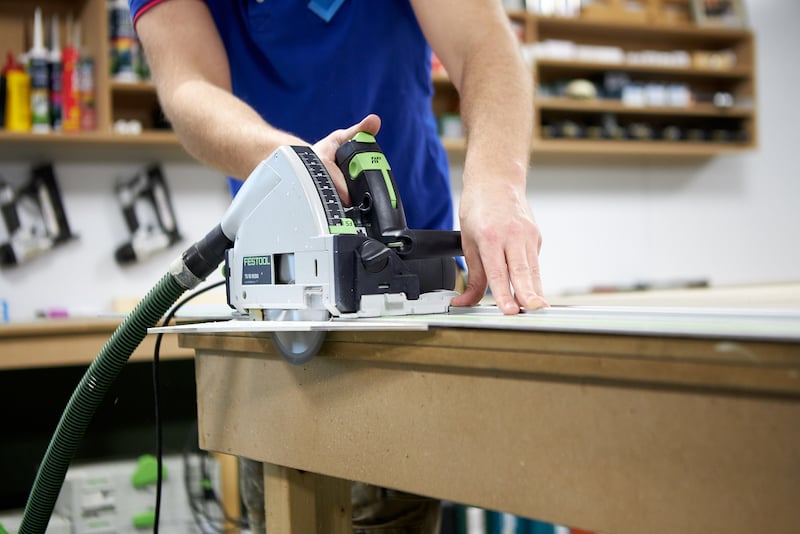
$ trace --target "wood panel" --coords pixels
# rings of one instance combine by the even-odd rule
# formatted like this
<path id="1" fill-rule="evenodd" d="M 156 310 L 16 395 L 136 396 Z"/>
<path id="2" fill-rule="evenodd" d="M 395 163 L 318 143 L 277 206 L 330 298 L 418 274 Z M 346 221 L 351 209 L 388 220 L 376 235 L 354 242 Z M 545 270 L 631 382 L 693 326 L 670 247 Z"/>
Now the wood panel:
<path id="1" fill-rule="evenodd" d="M 455 352 L 445 357 L 450 364 L 387 363 L 387 353 L 374 357 L 320 357 L 303 366 L 293 366 L 263 353 L 200 349 L 197 359 L 201 446 L 291 468 L 413 492 L 558 523 L 613 533 L 793 532 L 800 515 L 796 503 L 800 489 L 800 404 L 797 397 L 776 397 L 665 385 L 657 387 L 620 381 L 595 382 L 591 377 L 570 379 L 554 374 L 499 373 L 495 367 L 475 365 L 469 356 L 471 338 L 461 337 L 466 363 L 462 365 Z M 411 343 L 394 361 L 414 360 L 419 350 Z M 433 359 L 434 350 L 418 358 Z"/>

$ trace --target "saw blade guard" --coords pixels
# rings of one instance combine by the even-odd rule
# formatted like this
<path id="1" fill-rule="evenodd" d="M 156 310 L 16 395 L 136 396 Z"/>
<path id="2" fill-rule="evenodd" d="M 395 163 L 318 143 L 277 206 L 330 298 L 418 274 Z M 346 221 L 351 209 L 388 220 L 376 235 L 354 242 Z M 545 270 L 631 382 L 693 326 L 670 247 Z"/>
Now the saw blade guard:
<path id="1" fill-rule="evenodd" d="M 346 217 L 334 185 L 323 164 L 309 147 L 281 147 L 255 169 L 233 201 L 245 196 L 238 205 L 232 204 L 229 216 L 223 222 L 223 228 L 235 228 L 234 246 L 227 254 L 228 296 L 230 305 L 247 315 L 260 316 L 259 310 L 292 310 L 315 309 L 336 313 L 336 307 L 331 293 L 334 284 L 332 262 L 333 238 L 344 233 L 356 234 L 356 229 Z"/>

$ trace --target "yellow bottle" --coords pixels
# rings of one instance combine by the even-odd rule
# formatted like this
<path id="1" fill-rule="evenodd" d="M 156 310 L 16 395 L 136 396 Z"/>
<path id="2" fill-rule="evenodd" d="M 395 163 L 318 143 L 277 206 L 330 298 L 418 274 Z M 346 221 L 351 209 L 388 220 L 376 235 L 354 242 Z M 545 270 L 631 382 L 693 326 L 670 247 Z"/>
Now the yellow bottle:
<path id="1" fill-rule="evenodd" d="M 5 125 L 6 131 L 23 132 L 29 132 L 31 128 L 30 87 L 30 77 L 20 68 L 12 68 L 6 74 L 6 105 L 5 110 L 6 116 Z"/>

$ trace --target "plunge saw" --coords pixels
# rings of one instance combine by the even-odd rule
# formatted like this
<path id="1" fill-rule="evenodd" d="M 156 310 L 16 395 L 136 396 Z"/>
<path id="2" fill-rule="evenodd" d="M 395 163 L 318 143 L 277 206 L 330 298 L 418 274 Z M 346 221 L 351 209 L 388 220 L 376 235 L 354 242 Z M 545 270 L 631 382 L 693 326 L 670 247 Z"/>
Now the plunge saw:
<path id="1" fill-rule="evenodd" d="M 413 230 L 408 228 L 402 204 L 389 163 L 372 135 L 361 131 L 336 152 L 336 163 L 345 176 L 352 207 L 344 207 L 326 167 L 309 146 L 282 146 L 255 168 L 235 198 L 221 224 L 224 234 L 235 235 L 232 247 L 226 251 L 225 272 L 228 303 L 240 318 L 275 321 L 323 321 L 329 319 L 446 313 L 454 293 L 456 266 L 454 256 L 462 255 L 460 232 L 441 230 Z M 318 350 L 326 334 L 322 331 L 273 332 L 276 347 L 288 361 L 297 364 L 307 362 Z"/>

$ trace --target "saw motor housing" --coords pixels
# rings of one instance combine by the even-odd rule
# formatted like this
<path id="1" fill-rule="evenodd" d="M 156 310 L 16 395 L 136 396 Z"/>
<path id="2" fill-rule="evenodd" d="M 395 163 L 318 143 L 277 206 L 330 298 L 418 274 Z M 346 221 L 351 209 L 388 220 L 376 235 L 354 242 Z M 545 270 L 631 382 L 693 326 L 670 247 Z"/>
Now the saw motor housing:
<path id="1" fill-rule="evenodd" d="M 227 251 L 225 264 L 228 304 L 239 312 L 254 319 L 270 319 L 276 310 L 296 310 L 300 317 L 319 318 L 314 312 L 326 312 L 332 316 L 363 317 L 446 312 L 454 293 L 456 266 L 453 256 L 460 255 L 460 233 L 456 231 L 415 231 L 407 228 L 391 170 L 372 136 L 360 133 L 337 152 L 338 164 L 344 169 L 354 207 L 345 209 L 326 168 L 310 147 L 282 146 L 255 168 L 234 200 L 232 214 L 221 224 L 238 226 L 233 246 Z M 368 153 L 366 161 L 377 161 L 379 169 L 349 164 L 352 156 Z M 381 180 L 373 180 L 372 172 L 381 172 Z M 388 206 L 381 199 L 392 199 L 396 201 Z M 245 207 L 237 209 L 237 200 Z"/>

